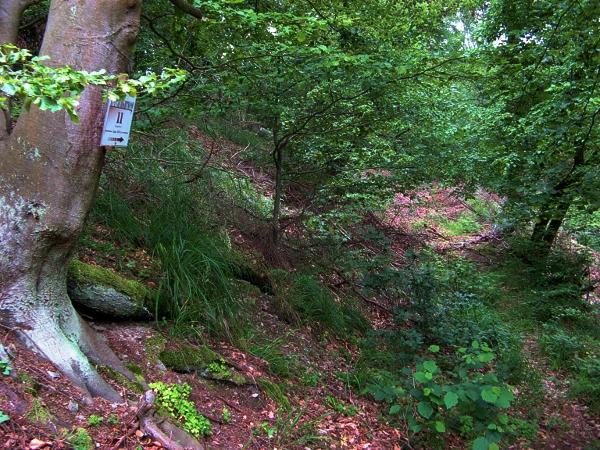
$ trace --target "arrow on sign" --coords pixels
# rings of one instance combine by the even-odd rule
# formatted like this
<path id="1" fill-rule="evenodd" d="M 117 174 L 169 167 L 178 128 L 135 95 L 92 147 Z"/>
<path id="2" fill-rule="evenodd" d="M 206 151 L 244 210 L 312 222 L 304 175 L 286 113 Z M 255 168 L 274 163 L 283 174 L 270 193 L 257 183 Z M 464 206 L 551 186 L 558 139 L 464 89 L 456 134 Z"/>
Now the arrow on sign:
<path id="1" fill-rule="evenodd" d="M 123 142 L 124 140 L 124 138 L 120 137 L 118 138 L 112 137 L 108 140 L 116 142 Z"/>

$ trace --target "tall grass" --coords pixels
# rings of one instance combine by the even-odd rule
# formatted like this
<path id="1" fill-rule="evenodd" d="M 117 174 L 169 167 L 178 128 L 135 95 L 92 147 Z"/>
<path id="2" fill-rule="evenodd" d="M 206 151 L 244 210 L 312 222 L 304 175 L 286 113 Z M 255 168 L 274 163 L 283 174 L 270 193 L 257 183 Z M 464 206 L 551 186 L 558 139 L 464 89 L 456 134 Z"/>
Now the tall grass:
<path id="1" fill-rule="evenodd" d="M 288 275 L 281 271 L 273 271 L 272 276 L 275 280 L 276 294 L 281 305 L 285 305 L 295 311 L 302 322 L 309 323 L 330 331 L 337 335 L 343 335 L 352 331 L 365 332 L 369 327 L 369 323 L 359 309 L 348 300 L 341 302 L 335 301 L 330 291 L 312 275 L 304 274 L 294 274 Z"/>
<path id="2" fill-rule="evenodd" d="M 203 149 L 189 141 L 183 130 L 170 130 L 164 137 L 133 144 L 126 158 L 116 153 L 109 161 L 107 170 L 108 176 L 103 178 L 92 214 L 92 221 L 108 228 L 114 238 L 122 242 L 147 248 L 159 261 L 164 275 L 160 283 L 160 295 L 156 302 L 157 319 L 165 315 L 179 325 L 201 324 L 211 333 L 230 337 L 238 331 L 240 303 L 230 282 L 237 258 L 229 245 L 227 235 L 215 219 L 214 207 L 209 200 L 207 184 L 201 180 L 195 183 L 184 182 L 202 163 Z M 115 184 L 114 179 L 126 180 Z"/>

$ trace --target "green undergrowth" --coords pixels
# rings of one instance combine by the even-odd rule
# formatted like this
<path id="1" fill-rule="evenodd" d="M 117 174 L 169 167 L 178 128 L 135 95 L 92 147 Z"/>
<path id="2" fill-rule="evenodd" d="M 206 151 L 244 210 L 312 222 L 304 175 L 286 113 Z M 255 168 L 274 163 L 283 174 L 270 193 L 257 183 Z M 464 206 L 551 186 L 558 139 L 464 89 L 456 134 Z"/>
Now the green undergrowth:
<path id="1" fill-rule="evenodd" d="M 478 220 L 477 216 L 470 211 L 461 213 L 456 219 L 451 219 L 441 216 L 437 216 L 436 220 L 442 227 L 449 236 L 457 236 L 477 233 L 481 230 L 482 226 Z"/>
<path id="2" fill-rule="evenodd" d="M 290 322 L 306 323 L 330 332 L 339 336 L 349 335 L 351 333 L 363 333 L 370 328 L 370 324 L 352 299 L 335 300 L 330 290 L 312 275 L 299 273 L 290 273 L 280 270 L 272 270 L 271 275 L 275 289 L 275 306 L 279 315 Z"/>
<path id="3" fill-rule="evenodd" d="M 593 380 L 600 374 L 597 309 L 585 300 L 587 259 L 584 255 L 557 250 L 540 262 L 526 262 L 521 242 L 516 242 L 506 255 L 494 255 L 499 264 L 483 268 L 457 255 L 440 256 L 428 251 L 406 256 L 409 264 L 401 269 L 368 267 L 367 286 L 374 292 L 401 292 L 411 302 L 395 310 L 396 330 L 372 331 L 361 341 L 361 353 L 353 371 L 340 375 L 345 382 L 387 404 L 389 418 L 408 424 L 414 436 L 414 441 L 420 448 L 444 448 L 447 433 L 460 435 L 475 449 L 494 449 L 518 439 L 534 442 L 544 402 L 543 374 L 534 368 L 524 350 L 527 341 L 537 339 L 540 357 L 569 379 L 570 395 L 587 403 L 592 410 L 599 410 L 598 386 Z M 527 348 L 527 354 L 535 353 L 536 349 Z"/>
<path id="4" fill-rule="evenodd" d="M 240 317 L 241 301 L 231 283 L 239 258 L 231 246 L 227 235 L 216 218 L 214 206 L 210 201 L 209 183 L 203 176 L 193 183 L 184 183 L 193 174 L 188 171 L 205 158 L 205 151 L 198 142 L 188 138 L 185 130 L 167 129 L 162 137 L 154 139 L 140 139 L 129 148 L 127 157 L 117 152 L 110 155 L 107 173 L 103 176 L 92 214 L 93 223 L 100 224 L 108 229 L 115 240 L 131 246 L 144 246 L 157 259 L 163 275 L 153 310 L 158 320 L 163 317 L 175 320 L 175 331 L 197 326 L 215 335 L 232 337 L 238 333 L 243 323 Z M 124 178 L 126 170 L 127 181 L 121 184 L 111 182 L 109 177 Z"/>
<path id="5" fill-rule="evenodd" d="M 160 360 L 169 368 L 182 373 L 198 371 L 206 369 L 212 363 L 219 360 L 219 355 L 206 346 L 195 346 L 183 345 L 175 348 L 162 350 L 158 355 Z"/>
<path id="6" fill-rule="evenodd" d="M 174 419 L 182 425 L 182 428 L 196 438 L 212 434 L 212 426 L 208 419 L 199 413 L 194 404 L 189 398 L 191 391 L 191 387 L 185 383 L 176 385 L 172 384 L 166 384 L 162 382 L 156 382 L 149 385 L 156 393 L 156 400 L 160 413 Z"/>

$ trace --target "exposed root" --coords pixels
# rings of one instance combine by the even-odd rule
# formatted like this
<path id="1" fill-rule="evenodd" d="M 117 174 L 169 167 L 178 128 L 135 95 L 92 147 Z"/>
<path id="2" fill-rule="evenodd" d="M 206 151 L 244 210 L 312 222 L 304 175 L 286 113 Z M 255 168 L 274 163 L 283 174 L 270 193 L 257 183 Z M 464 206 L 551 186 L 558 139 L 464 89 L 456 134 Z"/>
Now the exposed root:
<path id="1" fill-rule="evenodd" d="M 116 443 L 111 450 L 118 450 L 128 438 L 134 435 L 138 427 L 155 441 L 160 442 L 163 447 L 170 450 L 204 450 L 205 447 L 199 442 L 187 433 L 166 420 L 162 419 L 158 420 L 155 417 L 154 405 L 155 395 L 153 391 L 148 390 L 140 400 L 137 408 L 136 415 L 137 421 L 133 421 L 128 424 L 128 430 Z"/>
<path id="2" fill-rule="evenodd" d="M 16 336 L 30 348 L 40 354 L 53 364 L 80 388 L 89 396 L 96 397 L 102 397 L 110 401 L 119 403 L 123 401 L 120 395 L 103 379 L 92 365 L 90 360 L 97 364 L 101 363 L 115 368 L 129 377 L 133 377 L 104 342 L 99 339 L 91 328 L 81 320 L 69 303 L 69 308 L 57 319 L 55 315 L 44 308 L 39 308 L 35 313 L 35 319 L 29 322 L 29 326 L 16 329 Z"/>

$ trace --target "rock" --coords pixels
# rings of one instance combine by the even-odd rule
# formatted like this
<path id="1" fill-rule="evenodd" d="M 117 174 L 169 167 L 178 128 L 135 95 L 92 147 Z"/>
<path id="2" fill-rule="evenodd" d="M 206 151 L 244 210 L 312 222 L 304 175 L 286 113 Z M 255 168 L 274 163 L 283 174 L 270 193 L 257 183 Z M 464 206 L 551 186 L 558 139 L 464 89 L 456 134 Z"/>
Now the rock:
<path id="1" fill-rule="evenodd" d="M 67 407 L 70 412 L 74 414 L 78 412 L 79 406 L 77 403 L 72 400 L 70 400 Z"/>
<path id="2" fill-rule="evenodd" d="M 60 378 L 61 376 L 61 374 L 57 372 L 55 372 L 48 370 L 47 373 L 50 378 L 54 380 L 56 380 Z"/>
<path id="3" fill-rule="evenodd" d="M 93 316 L 98 316 L 116 319 L 151 319 L 152 316 L 146 306 L 152 298 L 152 292 L 142 284 L 134 280 L 126 279 L 108 269 L 84 263 L 74 259 L 70 265 L 68 275 L 68 293 L 75 306 L 85 312 Z"/>

